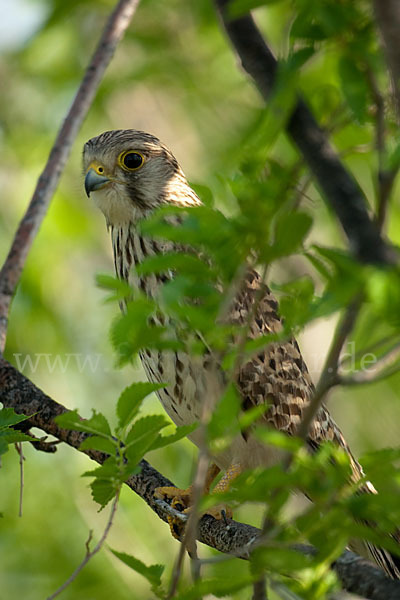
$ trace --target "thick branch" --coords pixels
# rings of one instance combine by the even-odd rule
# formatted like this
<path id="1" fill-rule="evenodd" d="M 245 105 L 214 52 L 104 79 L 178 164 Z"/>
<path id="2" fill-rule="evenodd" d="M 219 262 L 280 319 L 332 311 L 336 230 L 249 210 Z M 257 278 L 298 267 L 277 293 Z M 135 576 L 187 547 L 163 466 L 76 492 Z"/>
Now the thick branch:
<path id="1" fill-rule="evenodd" d="M 395 261 L 394 253 L 384 242 L 375 224 L 369 217 L 363 193 L 352 175 L 347 171 L 329 142 L 324 132 L 319 126 L 304 101 L 300 98 L 287 125 L 287 131 L 303 155 L 327 200 L 337 215 L 348 238 L 352 251 L 359 260 L 371 263 L 390 263 Z M 251 76 L 264 99 L 268 101 L 274 84 L 278 63 L 263 38 L 250 14 L 233 20 L 229 16 L 229 0 L 214 0 L 227 33 L 239 57 L 245 71 Z"/>
<path id="2" fill-rule="evenodd" d="M 17 412 L 31 415 L 30 424 L 38 428 L 77 449 L 85 438 L 86 434 L 62 429 L 55 424 L 54 419 L 57 415 L 64 413 L 67 409 L 50 398 L 0 356 L 0 398 L 4 406 L 11 407 Z M 333 566 L 345 589 L 359 594 L 370 600 L 397 600 L 400 596 L 400 582 L 388 579 L 384 572 L 352 552 L 345 551 Z M 249 525 L 231 521 L 228 527 L 222 522 L 206 515 L 199 521 L 198 540 L 222 552 L 248 559 L 253 543 L 260 537 L 260 530 Z M 132 477 L 126 482 L 129 487 L 145 500 L 150 507 L 165 522 L 169 511 L 153 497 L 155 488 L 161 486 L 174 485 L 146 461 L 141 460 L 141 473 Z M 85 452 L 94 460 L 101 464 L 106 459 L 107 455 L 94 451 Z M 311 546 L 299 545 L 295 547 L 302 553 L 312 554 L 316 551 Z"/>
<path id="3" fill-rule="evenodd" d="M 376 19 L 381 35 L 386 56 L 391 76 L 398 117 L 400 120 L 400 47 L 399 42 L 400 20 L 400 3 L 396 0 L 374 0 L 373 3 Z"/>
<path id="4" fill-rule="evenodd" d="M 44 217 L 69 155 L 72 144 L 93 101 L 97 89 L 116 48 L 130 22 L 140 0 L 120 0 L 107 22 L 97 47 L 83 78 L 71 107 L 57 135 L 44 169 L 38 180 L 35 190 L 27 210 L 19 225 L 6 260 L 0 272 L 0 352 L 4 351 L 6 336 L 8 315 L 12 298 L 21 275 L 29 250 Z"/>

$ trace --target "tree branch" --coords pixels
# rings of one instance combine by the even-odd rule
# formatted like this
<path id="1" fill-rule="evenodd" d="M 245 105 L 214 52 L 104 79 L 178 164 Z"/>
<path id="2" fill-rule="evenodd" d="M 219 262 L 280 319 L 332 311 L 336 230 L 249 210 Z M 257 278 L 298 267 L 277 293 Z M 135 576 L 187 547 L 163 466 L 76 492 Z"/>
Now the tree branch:
<path id="1" fill-rule="evenodd" d="M 50 398 L 4 359 L 0 356 L 0 398 L 4 406 L 13 408 L 18 413 L 32 415 L 29 420 L 30 425 L 38 428 L 77 449 L 86 437 L 84 433 L 62 429 L 54 421 L 54 417 L 68 411 L 67 409 Z M 356 593 L 370 600 L 397 600 L 400 596 L 400 581 L 390 580 L 381 570 L 352 552 L 345 551 L 333 565 L 344 589 Z M 228 526 L 208 515 L 204 515 L 200 520 L 198 526 L 198 540 L 224 553 L 247 559 L 255 543 L 261 536 L 260 530 L 252 526 L 233 521 Z M 166 521 L 171 509 L 155 498 L 154 491 L 157 487 L 174 485 L 170 481 L 152 467 L 146 460 L 141 460 L 141 472 L 129 478 L 126 484 L 141 497 L 162 520 Z M 86 454 L 101 465 L 109 455 L 89 449 Z M 300 544 L 295 547 L 300 552 L 311 555 L 317 551 L 310 546 Z"/>
<path id="2" fill-rule="evenodd" d="M 69 155 L 72 144 L 93 101 L 97 89 L 116 48 L 124 33 L 137 7 L 139 0 L 120 0 L 107 21 L 98 45 L 86 71 L 70 109 L 57 135 L 44 169 L 39 178 L 31 200 L 26 212 L 19 225 L 6 260 L 0 272 L 0 352 L 4 351 L 10 305 L 18 283 L 30 248 L 45 215 Z"/>
<path id="3" fill-rule="evenodd" d="M 384 242 L 376 225 L 369 217 L 363 193 L 352 175 L 347 171 L 329 142 L 324 132 L 319 126 L 304 101 L 300 98 L 286 126 L 287 131 L 303 155 L 329 204 L 335 212 L 348 238 L 352 251 L 360 261 L 379 264 L 396 262 L 395 252 Z M 243 68 L 252 78 L 264 100 L 268 101 L 272 91 L 278 67 L 277 61 L 268 47 L 250 14 L 237 18 L 229 18 L 229 0 L 214 0 L 226 31 L 241 61 Z"/>
<path id="4" fill-rule="evenodd" d="M 391 77 L 395 101 L 398 117 L 400 120 L 400 48 L 399 44 L 400 18 L 400 6 L 398 0 L 373 0 L 373 5 L 377 23 L 380 31 L 386 57 Z"/>

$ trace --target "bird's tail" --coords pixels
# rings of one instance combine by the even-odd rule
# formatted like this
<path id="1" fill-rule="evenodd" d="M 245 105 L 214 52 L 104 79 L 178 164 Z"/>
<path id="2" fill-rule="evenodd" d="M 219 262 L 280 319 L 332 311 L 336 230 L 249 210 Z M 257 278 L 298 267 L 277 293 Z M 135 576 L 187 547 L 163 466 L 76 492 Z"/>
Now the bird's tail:
<path id="1" fill-rule="evenodd" d="M 367 540 L 355 540 L 350 543 L 350 549 L 373 562 L 383 570 L 384 570 L 387 575 L 393 579 L 400 579 L 400 557 L 383 548 L 378 546 Z M 378 493 L 374 486 L 369 481 L 360 489 L 360 493 L 378 494 Z M 399 555 L 400 555 L 400 532 L 398 529 L 396 532 L 389 536 L 399 545 Z M 374 527 L 374 525 L 369 522 L 365 522 L 363 523 L 369 527 Z"/>

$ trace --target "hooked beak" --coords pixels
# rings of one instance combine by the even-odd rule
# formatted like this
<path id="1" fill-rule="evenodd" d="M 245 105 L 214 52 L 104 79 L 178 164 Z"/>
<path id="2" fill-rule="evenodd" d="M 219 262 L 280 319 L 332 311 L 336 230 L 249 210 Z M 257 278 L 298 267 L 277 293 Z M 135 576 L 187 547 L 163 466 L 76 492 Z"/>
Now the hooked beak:
<path id="1" fill-rule="evenodd" d="M 84 183 L 87 196 L 89 197 L 91 192 L 97 190 L 101 188 L 106 184 L 110 182 L 109 178 L 98 174 L 93 168 L 89 168 L 86 174 Z"/>

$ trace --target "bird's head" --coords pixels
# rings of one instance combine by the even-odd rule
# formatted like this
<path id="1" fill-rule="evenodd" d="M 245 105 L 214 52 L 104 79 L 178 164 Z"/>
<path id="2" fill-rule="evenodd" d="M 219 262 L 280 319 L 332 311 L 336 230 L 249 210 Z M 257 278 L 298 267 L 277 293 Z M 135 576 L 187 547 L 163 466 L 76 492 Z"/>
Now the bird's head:
<path id="1" fill-rule="evenodd" d="M 187 204 L 182 199 L 189 194 L 188 189 L 193 194 L 173 154 L 155 137 L 147 133 L 135 130 L 116 130 L 106 132 L 89 140 L 84 146 L 83 155 L 83 165 L 85 177 L 85 189 L 88 196 L 92 194 L 97 205 L 103 212 L 109 225 L 121 226 L 136 222 L 163 203 Z"/>

